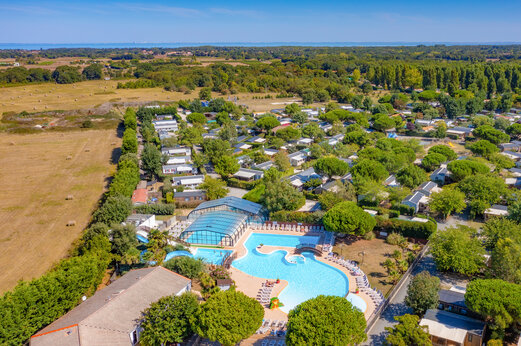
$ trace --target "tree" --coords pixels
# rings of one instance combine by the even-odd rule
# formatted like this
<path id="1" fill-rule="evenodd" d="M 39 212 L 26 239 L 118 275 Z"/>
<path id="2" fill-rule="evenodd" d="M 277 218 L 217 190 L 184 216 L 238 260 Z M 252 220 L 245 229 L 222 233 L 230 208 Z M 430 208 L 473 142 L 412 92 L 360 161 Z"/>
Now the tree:
<path id="1" fill-rule="evenodd" d="M 196 123 L 200 124 L 204 124 L 208 121 L 207 120 L 204 114 L 195 112 L 191 113 L 186 117 L 186 119 L 187 121 L 193 124 Z"/>
<path id="2" fill-rule="evenodd" d="M 77 68 L 70 66 L 65 65 L 61 66 L 58 66 L 54 71 L 52 74 L 52 78 L 59 84 L 68 84 L 78 82 L 82 80 L 82 77 Z"/>
<path id="3" fill-rule="evenodd" d="M 414 164 L 410 164 L 398 172 L 396 175 L 397 180 L 403 185 L 410 188 L 414 188 L 422 183 L 428 179 L 426 172 L 422 169 Z"/>
<path id="4" fill-rule="evenodd" d="M 521 124 L 517 123 L 515 123 L 511 125 L 506 129 L 506 133 L 510 135 L 512 137 L 518 139 L 521 137 Z"/>
<path id="5" fill-rule="evenodd" d="M 511 204 L 508 208 L 508 218 L 518 223 L 519 224 L 521 224 L 521 200 L 517 200 Z"/>
<path id="6" fill-rule="evenodd" d="M 447 165 L 447 169 L 451 172 L 451 178 L 455 181 L 459 181 L 464 179 L 464 178 L 473 176 L 477 174 L 487 174 L 490 170 L 488 166 L 480 162 L 473 160 L 467 159 L 462 160 L 456 160 L 451 162 Z"/>
<path id="7" fill-rule="evenodd" d="M 337 204 L 327 211 L 323 218 L 323 223 L 327 230 L 340 233 L 353 234 L 360 236 L 372 231 L 376 223 L 375 219 L 361 208 L 354 202 L 346 201 Z"/>
<path id="8" fill-rule="evenodd" d="M 102 79 L 103 75 L 102 69 L 102 65 L 100 64 L 92 64 L 88 66 L 83 69 L 82 73 L 83 77 L 88 80 L 97 80 Z"/>
<path id="9" fill-rule="evenodd" d="M 308 117 L 307 113 L 303 112 L 298 112 L 296 113 L 291 115 L 292 120 L 297 123 L 302 124 L 303 124 L 307 121 Z"/>
<path id="10" fill-rule="evenodd" d="M 132 210 L 132 203 L 130 198 L 123 196 L 112 196 L 107 198 L 105 202 L 94 212 L 93 217 L 93 223 L 101 223 L 105 224 L 109 226 L 115 223 L 120 223 L 124 221 L 130 214 Z"/>
<path id="11" fill-rule="evenodd" d="M 202 88 L 199 92 L 199 99 L 203 100 L 207 100 L 208 101 L 212 99 L 211 92 L 211 88 Z"/>
<path id="12" fill-rule="evenodd" d="M 477 115 L 473 117 L 472 118 L 472 123 L 476 128 L 480 126 L 485 125 L 493 126 L 494 124 L 494 119 L 488 116 L 484 115 Z"/>
<path id="13" fill-rule="evenodd" d="M 470 202 L 471 210 L 471 215 L 478 215 L 483 213 L 490 205 L 498 202 L 500 198 L 507 190 L 506 184 L 502 178 L 495 176 L 480 174 L 475 174 L 477 175 L 469 176 L 464 179 L 458 184 L 458 188 L 465 193 L 466 197 Z"/>
<path id="14" fill-rule="evenodd" d="M 122 256 L 138 245 L 138 241 L 136 235 L 136 228 L 131 224 L 129 225 L 116 225 L 112 226 L 112 229 L 110 234 L 112 239 L 112 252 L 117 255 Z"/>
<path id="15" fill-rule="evenodd" d="M 457 158 L 457 154 L 449 147 L 445 145 L 436 145 L 434 146 L 433 146 L 429 149 L 428 154 L 435 153 L 441 154 L 445 156 L 448 160 L 453 160 Z"/>
<path id="16" fill-rule="evenodd" d="M 174 241 L 174 237 L 167 232 L 169 231 L 161 231 L 154 229 L 149 232 L 148 237 L 148 242 L 146 245 L 147 251 L 144 255 L 148 261 L 154 261 L 158 264 L 162 263 L 164 259 L 166 254 L 166 250 L 169 245 L 170 241 Z"/>
<path id="17" fill-rule="evenodd" d="M 366 340 L 367 336 L 365 332 L 366 322 L 363 313 L 352 305 L 349 301 L 342 297 L 321 295 L 300 304 L 290 311 L 288 318 L 288 326 L 286 338 L 286 343 L 288 346 L 299 345 L 353 345 L 359 344 Z"/>
<path id="18" fill-rule="evenodd" d="M 276 132 L 276 136 L 282 139 L 286 142 L 290 141 L 295 140 L 301 137 L 301 131 L 298 129 L 292 126 L 287 126 L 281 129 L 280 129 Z"/>
<path id="19" fill-rule="evenodd" d="M 386 339 L 386 344 L 393 346 L 407 346 L 411 345 L 420 346 L 428 346 L 432 345 L 428 331 L 428 327 L 419 325 L 419 317 L 415 315 L 407 314 L 401 316 L 395 316 L 394 319 L 399 322 L 398 324 L 393 327 L 386 327 L 385 330 L 389 333 Z"/>
<path id="20" fill-rule="evenodd" d="M 226 346 L 234 345 L 240 341 L 250 336 L 262 325 L 264 313 L 263 307 L 254 299 L 247 296 L 241 292 L 233 290 L 228 290 L 214 294 L 203 304 L 194 316 L 194 331 L 199 335 L 212 341 L 216 341 Z"/>
<path id="21" fill-rule="evenodd" d="M 423 158 L 421 163 L 424 168 L 428 171 L 432 171 L 440 166 L 443 162 L 447 161 L 447 158 L 443 155 L 439 153 L 430 153 L 428 154 Z"/>
<path id="22" fill-rule="evenodd" d="M 324 132 L 317 123 L 313 122 L 303 127 L 302 131 L 302 135 L 306 137 L 315 139 L 319 138 L 323 138 L 325 134 Z"/>
<path id="23" fill-rule="evenodd" d="M 474 230 L 468 227 L 459 225 L 457 228 L 449 228 L 442 231 L 438 231 L 431 236 L 431 252 L 434 258 L 437 268 L 442 271 L 451 271 L 467 275 L 472 275 L 478 273 L 484 266 L 485 256 L 485 250 L 480 240 L 473 235 Z"/>
<path id="24" fill-rule="evenodd" d="M 174 257 L 163 264 L 164 267 L 179 274 L 191 279 L 198 278 L 206 269 L 204 261 L 202 259 L 185 256 L 178 256 Z"/>
<path id="25" fill-rule="evenodd" d="M 483 125 L 473 130 L 473 135 L 478 138 L 487 140 L 492 143 L 497 145 L 498 144 L 508 142 L 510 141 L 510 136 L 500 130 L 496 129 L 489 125 Z"/>
<path id="26" fill-rule="evenodd" d="M 317 160 L 314 165 L 314 170 L 319 174 L 323 174 L 327 175 L 330 180 L 334 176 L 341 176 L 345 175 L 348 171 L 349 167 L 348 163 L 339 159 L 335 157 L 325 157 Z"/>
<path id="27" fill-rule="evenodd" d="M 381 114 L 374 120 L 373 124 L 373 128 L 374 128 L 379 131 L 384 131 L 395 127 L 396 125 L 395 120 L 387 115 Z"/>
<path id="28" fill-rule="evenodd" d="M 440 288 L 440 280 L 437 276 L 432 276 L 426 271 L 424 271 L 413 277 L 409 284 L 405 300 L 405 304 L 411 308 L 412 308 L 415 314 L 421 316 L 429 309 L 433 309 L 437 306 L 439 298 L 438 292 Z"/>
<path id="29" fill-rule="evenodd" d="M 482 235 L 484 239 L 484 243 L 486 248 L 491 250 L 495 248 L 497 243 L 500 239 L 509 238 L 517 243 L 521 243 L 521 225 L 514 219 L 510 219 L 512 216 L 512 211 L 509 207 L 509 218 L 492 218 L 487 221 L 483 226 Z"/>
<path id="30" fill-rule="evenodd" d="M 278 151 L 274 156 L 274 163 L 277 168 L 281 171 L 284 172 L 288 171 L 291 167 L 291 164 L 288 157 L 287 153 L 283 151 Z"/>
<path id="31" fill-rule="evenodd" d="M 295 210 L 303 206 L 305 202 L 305 198 L 303 194 L 292 186 L 285 180 L 279 180 L 266 184 L 266 188 L 263 196 L 261 199 L 261 203 L 271 212 L 276 212 L 282 210 L 286 210 L 288 211 Z"/>
<path id="32" fill-rule="evenodd" d="M 230 151 L 231 146 L 229 142 L 221 139 L 205 139 L 202 144 L 202 147 L 205 155 L 215 164 L 219 161 L 219 159 L 223 157 L 231 154 L 231 149 Z"/>
<path id="33" fill-rule="evenodd" d="M 510 283 L 497 279 L 479 279 L 471 281 L 468 285 L 465 295 L 465 302 L 469 309 L 481 315 L 486 320 L 492 322 L 492 329 L 504 329 L 521 320 L 521 285 Z"/>
<path id="34" fill-rule="evenodd" d="M 122 154 L 133 153 L 137 153 L 138 146 L 137 137 L 136 131 L 131 128 L 127 128 L 124 132 L 122 140 Z"/>
<path id="35" fill-rule="evenodd" d="M 285 113 L 291 116 L 292 116 L 301 112 L 301 109 L 299 105 L 295 103 L 290 103 L 292 104 L 287 104 L 285 107 Z"/>
<path id="36" fill-rule="evenodd" d="M 237 172 L 240 168 L 240 166 L 236 157 L 225 155 L 227 156 L 223 156 L 216 160 L 215 159 L 211 160 L 214 162 L 215 166 L 215 172 L 222 176 L 221 177 L 225 178 Z"/>
<path id="37" fill-rule="evenodd" d="M 197 312 L 199 305 L 197 297 L 195 294 L 187 292 L 179 296 L 166 296 L 151 304 L 143 313 L 143 322 L 141 323 L 142 331 L 140 335 L 140 340 L 143 345 L 159 345 L 177 343 L 181 343 L 193 335 L 193 331 L 190 320 L 193 314 Z"/>
<path id="38" fill-rule="evenodd" d="M 518 284 L 521 284 L 521 242 L 517 242 L 508 238 L 504 238 L 498 240 L 491 256 L 490 272 L 493 277 Z"/>
<path id="39" fill-rule="evenodd" d="M 368 133 L 362 130 L 357 130 L 346 133 L 344 138 L 343 141 L 344 144 L 356 144 L 362 147 L 366 146 L 372 142 L 370 137 Z"/>
<path id="40" fill-rule="evenodd" d="M 198 188 L 206 191 L 206 195 L 209 200 L 219 199 L 224 197 L 228 194 L 229 190 L 227 187 L 225 182 L 219 179 L 213 178 L 207 175 L 204 180 L 204 183 L 200 184 Z"/>
<path id="41" fill-rule="evenodd" d="M 362 159 L 355 165 L 350 169 L 354 179 L 369 179 L 377 182 L 381 182 L 389 176 L 389 173 L 381 163 L 377 161 L 369 159 Z"/>
<path id="42" fill-rule="evenodd" d="M 476 155 L 487 157 L 499 151 L 499 148 L 494 144 L 488 141 L 483 139 L 484 140 L 479 140 L 469 145 L 468 148 L 470 150 Z"/>
<path id="43" fill-rule="evenodd" d="M 162 175 L 162 153 L 158 150 L 156 146 L 150 143 L 145 143 L 141 158 L 142 169 L 148 173 L 152 177 L 158 177 Z"/>
<path id="44" fill-rule="evenodd" d="M 326 211 L 330 209 L 335 205 L 341 202 L 346 201 L 356 201 L 356 192 L 352 184 L 348 183 L 344 183 L 337 181 L 335 185 L 331 191 L 325 191 L 319 195 L 319 201 L 322 210 Z"/>
<path id="45" fill-rule="evenodd" d="M 465 198 L 465 194 L 455 188 L 451 189 L 450 188 L 446 188 L 441 191 L 432 193 L 429 200 L 429 207 L 432 212 L 440 213 L 445 219 L 453 213 L 460 213 L 466 207 Z"/>
<path id="46" fill-rule="evenodd" d="M 275 116 L 264 116 L 257 121 L 256 124 L 257 127 L 267 132 L 271 131 L 274 128 L 280 125 L 280 123 Z"/>

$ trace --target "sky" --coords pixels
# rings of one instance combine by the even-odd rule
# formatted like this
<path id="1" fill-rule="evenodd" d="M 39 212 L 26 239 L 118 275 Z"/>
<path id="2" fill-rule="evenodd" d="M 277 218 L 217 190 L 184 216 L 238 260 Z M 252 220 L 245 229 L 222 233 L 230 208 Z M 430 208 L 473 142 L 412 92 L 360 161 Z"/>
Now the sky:
<path id="1" fill-rule="evenodd" d="M 466 42 L 470 43 L 489 42 L 521 42 L 521 0 L 497 0 L 493 1 L 473 0 L 438 0 L 430 1 L 414 0 L 346 0 L 340 1 L 324 0 L 320 1 L 298 0 L 228 1 L 120 0 L 48 1 L 0 0 L 0 43 L 109 43 L 132 42 L 146 43 L 243 42 Z"/>

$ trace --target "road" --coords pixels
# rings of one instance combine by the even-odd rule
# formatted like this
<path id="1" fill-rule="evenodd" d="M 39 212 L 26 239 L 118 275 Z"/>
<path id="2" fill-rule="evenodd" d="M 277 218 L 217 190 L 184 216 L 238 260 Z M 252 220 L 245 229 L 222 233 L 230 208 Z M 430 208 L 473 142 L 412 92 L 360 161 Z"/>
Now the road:
<path id="1" fill-rule="evenodd" d="M 441 273 L 437 271 L 432 255 L 429 253 L 422 258 L 412 272 L 412 276 L 409 276 L 389 303 L 387 307 L 383 312 L 380 317 L 369 331 L 367 342 L 361 345 L 382 345 L 387 335 L 384 327 L 391 327 L 396 324 L 394 317 L 395 316 L 412 313 L 412 310 L 405 305 L 404 301 L 406 296 L 409 283 L 412 277 L 423 271 L 427 271 L 432 275 L 438 276 L 440 278 L 442 287 L 457 286 L 466 287 L 468 281 L 463 277 Z"/>

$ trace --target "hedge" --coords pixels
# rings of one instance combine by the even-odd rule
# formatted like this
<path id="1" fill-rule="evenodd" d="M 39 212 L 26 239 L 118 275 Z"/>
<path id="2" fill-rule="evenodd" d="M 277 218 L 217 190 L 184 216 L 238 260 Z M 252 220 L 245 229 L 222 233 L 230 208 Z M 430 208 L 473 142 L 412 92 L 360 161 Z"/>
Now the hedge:
<path id="1" fill-rule="evenodd" d="M 235 178 L 228 178 L 226 181 L 228 186 L 231 187 L 240 188 L 250 190 L 254 188 L 261 180 L 253 181 L 252 182 L 239 180 Z"/>
<path id="2" fill-rule="evenodd" d="M 407 205 L 401 204 L 395 204 L 391 206 L 392 211 L 393 210 L 396 210 L 400 212 L 400 214 L 404 215 L 413 216 L 415 212 L 415 210 L 414 208 Z"/>
<path id="3" fill-rule="evenodd" d="M 175 212 L 175 208 L 174 204 L 165 204 L 161 203 L 159 204 L 150 204 L 142 205 L 134 207 L 134 210 L 138 213 L 144 214 L 165 215 L 171 215 Z"/>
<path id="4" fill-rule="evenodd" d="M 421 239 L 428 239 L 432 233 L 436 232 L 437 226 L 436 222 L 432 221 L 430 218 L 428 222 L 418 222 L 394 218 L 390 219 L 385 219 L 377 215 L 376 219 L 377 223 L 377 227 L 380 231 L 384 231 L 388 233 L 398 233 L 406 237 L 409 237 Z"/>
<path id="5" fill-rule="evenodd" d="M 270 220 L 274 221 L 283 222 L 295 222 L 311 224 L 322 224 L 322 218 L 325 213 L 322 211 L 318 211 L 311 213 L 307 212 L 291 211 L 277 211 L 279 212 L 274 212 L 270 214 Z"/>
<path id="6" fill-rule="evenodd" d="M 81 301 L 81 297 L 86 294 L 94 293 L 104 275 L 107 263 L 96 257 L 86 255 L 63 260 L 56 269 L 37 279 L 27 282 L 21 282 L 13 289 L 0 298 L 0 345 L 23 345 L 29 337 L 43 327 L 51 323 L 74 307 Z"/>

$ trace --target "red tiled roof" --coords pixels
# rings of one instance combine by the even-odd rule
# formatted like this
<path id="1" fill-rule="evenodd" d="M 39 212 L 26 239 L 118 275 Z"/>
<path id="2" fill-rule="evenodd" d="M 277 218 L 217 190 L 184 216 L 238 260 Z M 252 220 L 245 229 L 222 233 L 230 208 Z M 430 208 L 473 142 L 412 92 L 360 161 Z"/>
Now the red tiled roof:
<path id="1" fill-rule="evenodd" d="M 148 192 L 146 188 L 135 189 L 132 195 L 132 202 L 135 203 L 146 203 L 147 201 L 148 196 Z"/>

